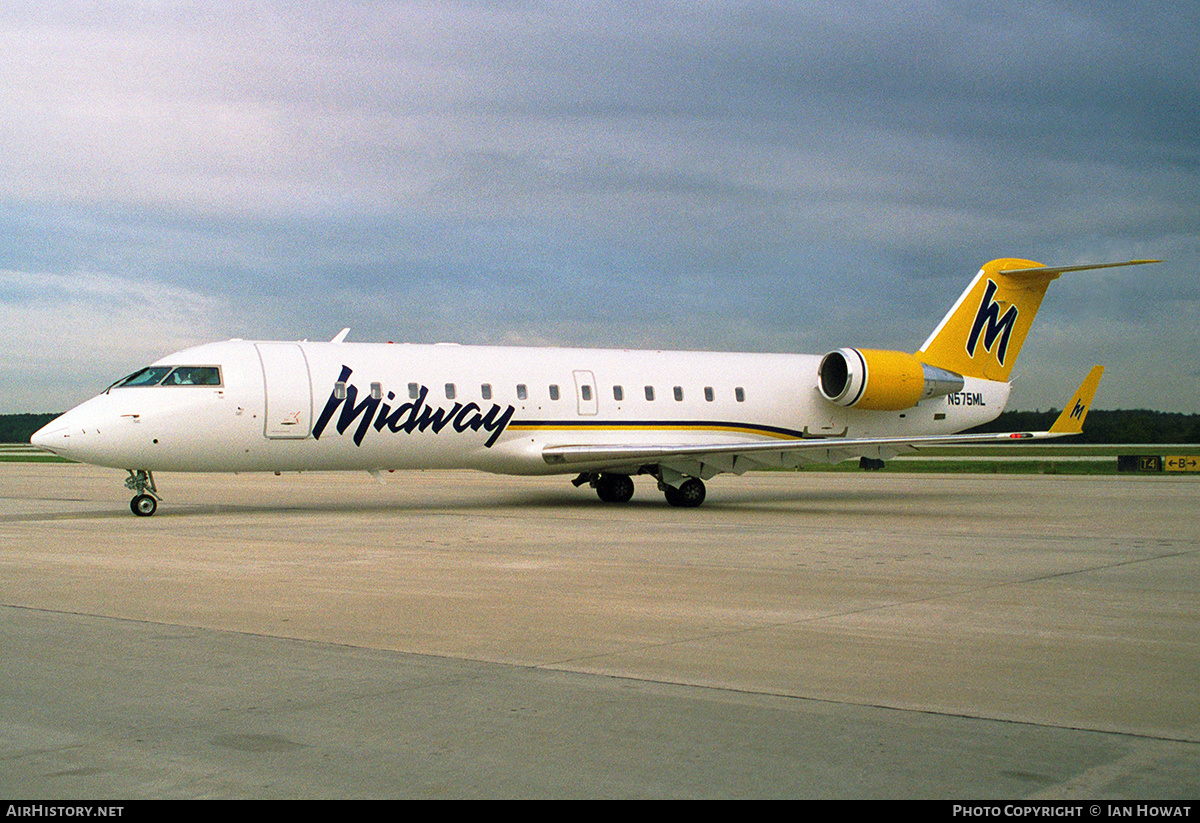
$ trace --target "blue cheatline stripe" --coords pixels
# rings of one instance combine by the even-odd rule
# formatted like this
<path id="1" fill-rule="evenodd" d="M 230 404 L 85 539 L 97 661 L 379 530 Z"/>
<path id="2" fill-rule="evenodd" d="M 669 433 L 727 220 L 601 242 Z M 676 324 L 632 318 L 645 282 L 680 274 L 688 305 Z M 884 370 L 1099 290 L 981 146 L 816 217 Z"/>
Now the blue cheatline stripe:
<path id="1" fill-rule="evenodd" d="M 520 430 L 565 429 L 576 431 L 710 431 L 744 433 L 783 439 L 808 439 L 802 432 L 787 428 L 740 422 L 723 421 L 671 420 L 602 421 L 592 420 L 514 420 L 506 427 L 509 431 Z"/>

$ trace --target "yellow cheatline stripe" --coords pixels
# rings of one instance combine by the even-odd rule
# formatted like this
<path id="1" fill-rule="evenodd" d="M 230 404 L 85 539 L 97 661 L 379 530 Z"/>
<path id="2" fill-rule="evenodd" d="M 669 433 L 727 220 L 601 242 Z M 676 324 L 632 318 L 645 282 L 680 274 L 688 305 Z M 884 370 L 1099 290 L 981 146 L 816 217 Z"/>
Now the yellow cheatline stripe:
<path id="1" fill-rule="evenodd" d="M 709 425 L 679 424 L 639 424 L 589 423 L 564 425 L 560 423 L 549 422 L 547 423 L 510 423 L 506 431 L 560 430 L 564 432 L 587 431 L 639 431 L 646 432 L 669 431 L 717 431 L 755 435 L 790 441 L 804 439 L 796 435 L 762 429 L 757 427 L 713 424 Z"/>

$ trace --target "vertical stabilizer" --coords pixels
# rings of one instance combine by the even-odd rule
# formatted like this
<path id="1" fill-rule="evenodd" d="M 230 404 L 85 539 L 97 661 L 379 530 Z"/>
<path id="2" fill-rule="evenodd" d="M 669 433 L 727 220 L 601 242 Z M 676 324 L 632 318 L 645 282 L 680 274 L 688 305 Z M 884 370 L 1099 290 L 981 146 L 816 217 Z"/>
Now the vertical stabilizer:
<path id="1" fill-rule="evenodd" d="M 968 376 L 997 381 L 1007 381 L 1048 285 L 1060 272 L 1029 260 L 1004 258 L 987 263 L 915 356 L 927 364 Z"/>
<path id="2" fill-rule="evenodd" d="M 1025 259 L 1003 258 L 986 263 L 967 289 L 915 355 L 921 362 L 966 376 L 996 381 L 1007 381 L 1050 282 L 1067 272 L 1160 262 L 1155 260 L 1137 260 L 1114 263 L 1049 267 Z"/>

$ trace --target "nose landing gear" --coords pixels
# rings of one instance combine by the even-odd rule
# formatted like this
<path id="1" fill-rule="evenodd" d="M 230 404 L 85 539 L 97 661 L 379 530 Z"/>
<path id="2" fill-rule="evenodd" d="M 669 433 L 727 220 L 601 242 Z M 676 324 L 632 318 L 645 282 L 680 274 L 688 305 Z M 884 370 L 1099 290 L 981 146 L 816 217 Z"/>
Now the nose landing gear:
<path id="1" fill-rule="evenodd" d="M 128 470 L 129 476 L 125 481 L 126 488 L 136 492 L 130 503 L 131 510 L 135 515 L 144 517 L 153 515 L 156 511 L 158 502 L 160 498 L 151 472 L 147 470 Z"/>

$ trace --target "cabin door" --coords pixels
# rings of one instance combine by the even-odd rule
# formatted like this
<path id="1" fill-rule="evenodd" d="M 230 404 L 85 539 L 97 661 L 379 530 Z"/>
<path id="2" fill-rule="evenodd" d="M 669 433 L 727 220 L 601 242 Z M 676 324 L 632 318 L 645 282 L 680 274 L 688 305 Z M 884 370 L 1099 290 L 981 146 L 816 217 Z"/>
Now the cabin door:
<path id="1" fill-rule="evenodd" d="M 577 370 L 573 372 L 576 390 L 578 414 L 583 415 L 598 415 L 598 400 L 594 376 L 591 371 Z"/>
<path id="2" fill-rule="evenodd" d="M 264 434 L 269 439 L 304 439 L 310 435 L 312 424 L 312 396 L 311 379 L 307 361 L 300 346 L 293 343 L 256 343 L 264 377 L 265 395 Z"/>

